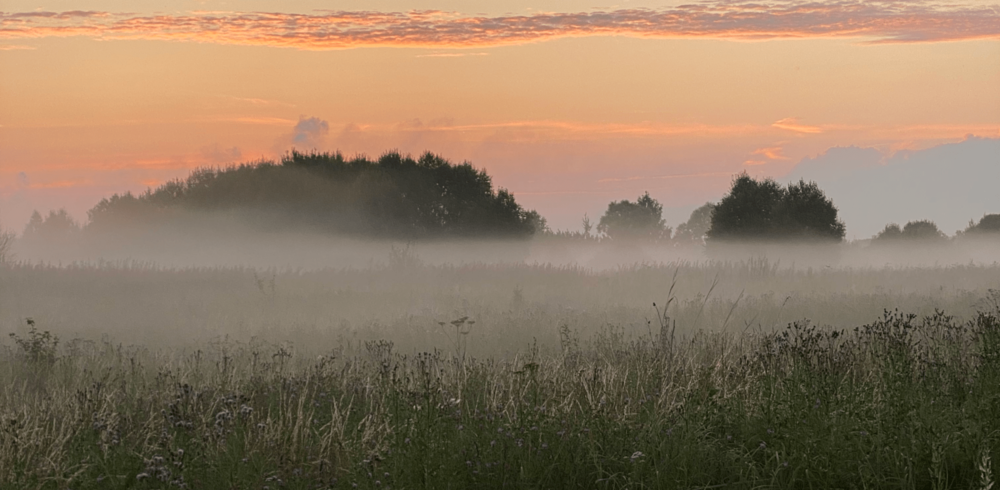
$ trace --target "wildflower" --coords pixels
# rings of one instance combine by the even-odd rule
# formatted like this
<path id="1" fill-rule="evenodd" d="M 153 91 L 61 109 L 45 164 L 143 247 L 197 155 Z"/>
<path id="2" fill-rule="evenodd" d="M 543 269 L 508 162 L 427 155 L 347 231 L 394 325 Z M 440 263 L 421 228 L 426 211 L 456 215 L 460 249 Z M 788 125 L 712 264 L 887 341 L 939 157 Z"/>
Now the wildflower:
<path id="1" fill-rule="evenodd" d="M 641 451 L 635 451 L 630 457 L 630 462 L 635 462 L 636 460 L 645 456 Z"/>
<path id="2" fill-rule="evenodd" d="M 759 449 L 764 450 L 762 449 L 766 449 L 766 443 L 762 441 L 759 446 Z"/>

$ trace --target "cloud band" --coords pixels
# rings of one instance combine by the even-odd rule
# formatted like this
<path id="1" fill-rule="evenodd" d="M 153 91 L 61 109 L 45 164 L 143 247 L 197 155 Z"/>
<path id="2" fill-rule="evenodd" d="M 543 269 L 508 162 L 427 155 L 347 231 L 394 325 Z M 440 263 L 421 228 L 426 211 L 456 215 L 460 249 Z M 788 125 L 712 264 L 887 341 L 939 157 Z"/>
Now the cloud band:
<path id="1" fill-rule="evenodd" d="M 481 17 L 437 11 L 385 12 L 363 11 L 324 11 L 313 14 L 213 12 L 196 12 L 186 15 L 158 15 L 148 16 L 90 11 L 0 13 L 0 39 L 22 39 L 52 37 L 81 36 L 105 40 L 126 39 L 167 40 L 242 45 L 257 45 L 319 50 L 385 46 L 394 47 L 465 48 L 513 45 L 567 37 L 598 36 L 625 36 L 645 38 L 706 38 L 748 40 L 804 38 L 860 38 L 868 42 L 929 42 L 1000 38 L 1000 5 L 944 7 L 909 1 L 837 1 L 825 3 L 717 1 L 659 10 L 631 9 L 577 13 L 550 13 L 520 16 Z"/>

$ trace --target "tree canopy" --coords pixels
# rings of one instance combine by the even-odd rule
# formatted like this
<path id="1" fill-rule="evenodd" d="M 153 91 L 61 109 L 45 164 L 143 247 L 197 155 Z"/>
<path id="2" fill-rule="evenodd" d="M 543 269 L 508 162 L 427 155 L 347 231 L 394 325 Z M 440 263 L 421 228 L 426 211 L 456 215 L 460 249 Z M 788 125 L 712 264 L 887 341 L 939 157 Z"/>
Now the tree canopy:
<path id="1" fill-rule="evenodd" d="M 829 241 L 841 241 L 845 234 L 845 226 L 838 218 L 838 210 L 814 182 L 801 181 L 783 187 L 772 179 L 757 180 L 744 173 L 734 179 L 731 190 L 716 206 L 711 216 L 711 225 L 706 234 L 710 241 L 766 241 L 803 239 Z"/>
<path id="2" fill-rule="evenodd" d="M 639 239 L 656 240 L 670 237 L 671 231 L 662 217 L 662 205 L 646 192 L 634 202 L 628 200 L 612 201 L 597 225 L 597 231 L 604 234 L 613 240 L 635 240 Z"/>
<path id="3" fill-rule="evenodd" d="M 526 237 L 545 227 L 545 220 L 535 212 L 523 209 L 506 188 L 494 190 L 490 176 L 468 163 L 454 164 L 434 154 L 426 153 L 416 160 L 392 151 L 373 161 L 362 157 L 346 159 L 339 153 L 301 153 L 292 151 L 278 163 L 264 161 L 220 169 L 204 169 L 193 172 L 186 180 L 173 181 L 139 195 L 123 194 L 104 199 L 88 212 L 90 220 L 89 229 L 113 229 L 145 224 L 176 223 L 199 213 L 224 213 L 250 225 L 266 229 L 300 229 L 382 238 L 460 237 Z"/>
<path id="4" fill-rule="evenodd" d="M 937 242 L 945 240 L 947 238 L 943 232 L 942 233 L 934 222 L 927 220 L 908 221 L 901 229 L 896 223 L 889 224 L 873 238 L 873 243 L 878 244 L 897 242 L 902 240 L 926 242 Z"/>
<path id="5" fill-rule="evenodd" d="M 975 235 L 981 234 L 986 235 L 1000 235 L 1000 214 L 986 214 L 980 219 L 978 223 L 970 222 L 964 233 Z"/>

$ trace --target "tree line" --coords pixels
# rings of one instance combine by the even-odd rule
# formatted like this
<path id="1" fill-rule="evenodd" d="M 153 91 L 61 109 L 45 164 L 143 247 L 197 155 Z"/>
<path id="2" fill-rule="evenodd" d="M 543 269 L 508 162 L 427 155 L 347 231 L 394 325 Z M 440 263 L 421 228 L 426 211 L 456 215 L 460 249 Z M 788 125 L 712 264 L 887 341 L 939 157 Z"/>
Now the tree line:
<path id="1" fill-rule="evenodd" d="M 198 216 L 215 213 L 256 229 L 272 231 L 309 231 L 375 238 L 400 239 L 455 238 L 526 238 L 534 235 L 620 242 L 655 242 L 679 245 L 737 242 L 809 241 L 819 243 L 843 242 L 846 232 L 835 205 L 814 182 L 801 181 L 782 185 L 772 179 L 756 179 L 743 172 L 734 178 L 729 191 L 716 203 L 707 203 L 694 210 L 687 221 L 672 229 L 662 216 L 663 206 L 646 192 L 635 200 L 611 201 L 595 226 L 585 215 L 582 233 L 550 230 L 539 213 L 523 208 L 508 190 L 494 187 L 490 175 L 466 162 L 456 164 L 429 152 L 415 159 L 393 151 L 373 160 L 362 157 L 348 159 L 339 153 L 301 153 L 293 150 L 278 162 L 261 161 L 220 169 L 203 169 L 140 194 L 123 193 L 102 200 L 88 212 L 88 224 L 81 226 L 64 210 L 33 214 L 22 235 L 25 240 L 53 240 L 71 233 L 128 230 L 150 226 L 183 225 Z M 872 239 L 875 245 L 902 241 L 938 242 L 948 239 L 933 222 L 924 220 L 888 225 Z M 970 224 L 959 236 L 1000 236 L 1000 214 L 990 214 Z"/>

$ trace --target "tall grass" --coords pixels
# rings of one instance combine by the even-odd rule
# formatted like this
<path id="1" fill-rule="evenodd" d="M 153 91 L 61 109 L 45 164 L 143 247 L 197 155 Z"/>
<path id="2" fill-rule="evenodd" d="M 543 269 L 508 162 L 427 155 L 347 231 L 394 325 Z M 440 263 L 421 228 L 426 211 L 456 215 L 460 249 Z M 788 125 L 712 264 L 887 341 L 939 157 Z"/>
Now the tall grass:
<path id="1" fill-rule="evenodd" d="M 834 330 L 799 322 L 771 332 L 700 332 L 673 337 L 671 327 L 637 336 L 609 326 L 586 338 L 568 326 L 561 329 L 559 349 L 547 352 L 530 343 L 516 356 L 476 358 L 456 349 L 406 353 L 387 340 L 340 345 L 319 356 L 305 356 L 286 345 L 257 341 L 214 341 L 192 351 L 126 346 L 109 341 L 57 341 L 36 326 L 28 336 L 16 335 L 0 359 L 0 488 L 302 488 L 989 488 L 995 480 L 991 463 L 1000 447 L 1000 311 L 993 307 L 963 322 L 939 312 L 921 318 L 893 311 L 856 328 Z"/>

